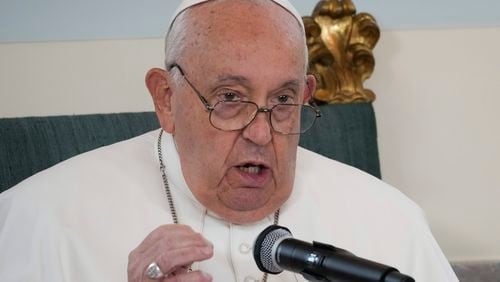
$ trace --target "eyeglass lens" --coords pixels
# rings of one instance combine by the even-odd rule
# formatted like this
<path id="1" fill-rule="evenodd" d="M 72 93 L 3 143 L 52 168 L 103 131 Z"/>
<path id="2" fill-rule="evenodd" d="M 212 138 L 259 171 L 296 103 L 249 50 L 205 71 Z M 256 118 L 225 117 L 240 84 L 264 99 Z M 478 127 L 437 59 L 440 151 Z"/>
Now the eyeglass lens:
<path id="1" fill-rule="evenodd" d="M 307 105 L 289 104 L 279 104 L 270 108 L 270 123 L 274 130 L 284 134 L 299 134 L 304 132 L 312 126 L 317 116 L 315 109 Z M 243 101 L 222 101 L 213 106 L 213 110 L 210 115 L 210 121 L 214 127 L 224 130 L 232 131 L 233 130 L 239 130 L 250 124 L 258 113 L 258 107 L 255 103 Z"/>

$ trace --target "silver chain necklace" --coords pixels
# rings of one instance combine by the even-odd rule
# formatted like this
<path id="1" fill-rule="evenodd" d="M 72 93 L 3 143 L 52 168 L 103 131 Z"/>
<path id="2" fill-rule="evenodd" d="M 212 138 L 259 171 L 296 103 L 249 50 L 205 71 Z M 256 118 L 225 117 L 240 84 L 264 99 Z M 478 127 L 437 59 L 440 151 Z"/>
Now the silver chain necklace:
<path id="1" fill-rule="evenodd" d="M 166 171 L 166 167 L 164 164 L 161 143 L 163 131 L 161 128 L 159 134 L 157 143 L 157 147 L 159 162 L 159 166 L 162 176 L 164 187 L 172 218 L 174 224 L 179 224 L 178 218 L 173 199 L 168 180 Z M 274 213 L 273 220 L 273 225 L 277 225 L 279 221 L 280 211 L 279 209 Z M 264 272 L 262 282 L 266 282 L 268 274 Z M 188 270 L 191 271 L 191 266 Z"/>

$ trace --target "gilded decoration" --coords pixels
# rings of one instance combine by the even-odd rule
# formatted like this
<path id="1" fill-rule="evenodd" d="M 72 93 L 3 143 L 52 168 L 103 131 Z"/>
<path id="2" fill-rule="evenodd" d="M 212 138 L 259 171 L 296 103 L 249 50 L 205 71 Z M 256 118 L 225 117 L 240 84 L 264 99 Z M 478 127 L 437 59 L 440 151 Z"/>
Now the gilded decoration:
<path id="1" fill-rule="evenodd" d="M 375 100 L 375 95 L 371 90 L 363 88 L 363 82 L 370 77 L 374 70 L 375 62 L 372 51 L 380 36 L 380 31 L 374 17 L 366 13 L 356 13 L 356 9 L 351 0 L 323 0 L 317 4 L 311 17 L 302 17 L 305 25 L 309 55 L 309 71 L 316 76 L 318 83 L 314 98 L 317 103 L 323 103 L 336 104 L 362 102 L 371 102 Z"/>

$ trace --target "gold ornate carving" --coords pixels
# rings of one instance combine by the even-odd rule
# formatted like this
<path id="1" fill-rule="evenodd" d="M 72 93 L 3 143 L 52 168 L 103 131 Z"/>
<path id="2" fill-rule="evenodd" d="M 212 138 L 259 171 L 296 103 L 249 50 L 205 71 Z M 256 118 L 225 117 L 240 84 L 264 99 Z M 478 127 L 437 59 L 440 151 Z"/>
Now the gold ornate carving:
<path id="1" fill-rule="evenodd" d="M 370 102 L 375 100 L 375 95 L 371 90 L 363 88 L 363 82 L 370 77 L 374 70 L 375 62 L 372 51 L 380 36 L 380 31 L 374 17 L 366 13 L 356 14 L 356 9 L 351 0 L 323 0 L 317 4 L 311 17 L 302 17 L 305 25 L 309 55 L 309 71 L 316 76 L 318 83 L 317 89 L 314 95 L 314 100 L 319 103 L 327 103 L 334 104 L 341 103 Z"/>

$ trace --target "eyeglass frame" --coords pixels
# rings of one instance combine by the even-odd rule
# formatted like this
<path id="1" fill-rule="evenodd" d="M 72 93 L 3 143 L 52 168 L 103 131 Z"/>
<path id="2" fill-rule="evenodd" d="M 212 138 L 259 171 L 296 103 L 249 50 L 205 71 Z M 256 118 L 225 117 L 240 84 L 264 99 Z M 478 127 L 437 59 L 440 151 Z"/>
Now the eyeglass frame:
<path id="1" fill-rule="evenodd" d="M 217 105 L 225 101 L 218 101 L 213 107 L 202 94 L 198 90 L 187 77 L 184 71 L 180 65 L 176 63 L 172 63 L 166 67 L 169 73 L 174 67 L 178 69 L 183 78 L 197 95 L 199 99 L 209 113 L 209 121 L 212 126 L 217 129 L 223 131 L 229 132 L 242 130 L 251 124 L 255 119 L 259 113 L 269 113 L 269 123 L 271 128 L 276 132 L 285 135 L 298 135 L 302 134 L 306 132 L 311 128 L 312 128 L 317 119 L 322 116 L 321 112 L 319 108 L 315 106 L 303 104 L 276 104 L 269 108 L 267 107 L 259 107 L 259 105 L 252 101 L 237 101 L 240 103 L 246 103 L 255 105 L 257 109 L 252 118 L 247 124 L 242 127 L 238 129 L 234 129 L 230 130 L 224 129 L 218 127 L 213 124 L 211 116 Z M 274 128 L 271 117 L 273 109 L 278 106 L 284 106 L 282 105 L 299 106 L 305 106 L 310 108 L 315 111 L 315 117 L 311 124 L 307 129 L 302 132 L 294 133 L 284 133 Z"/>

